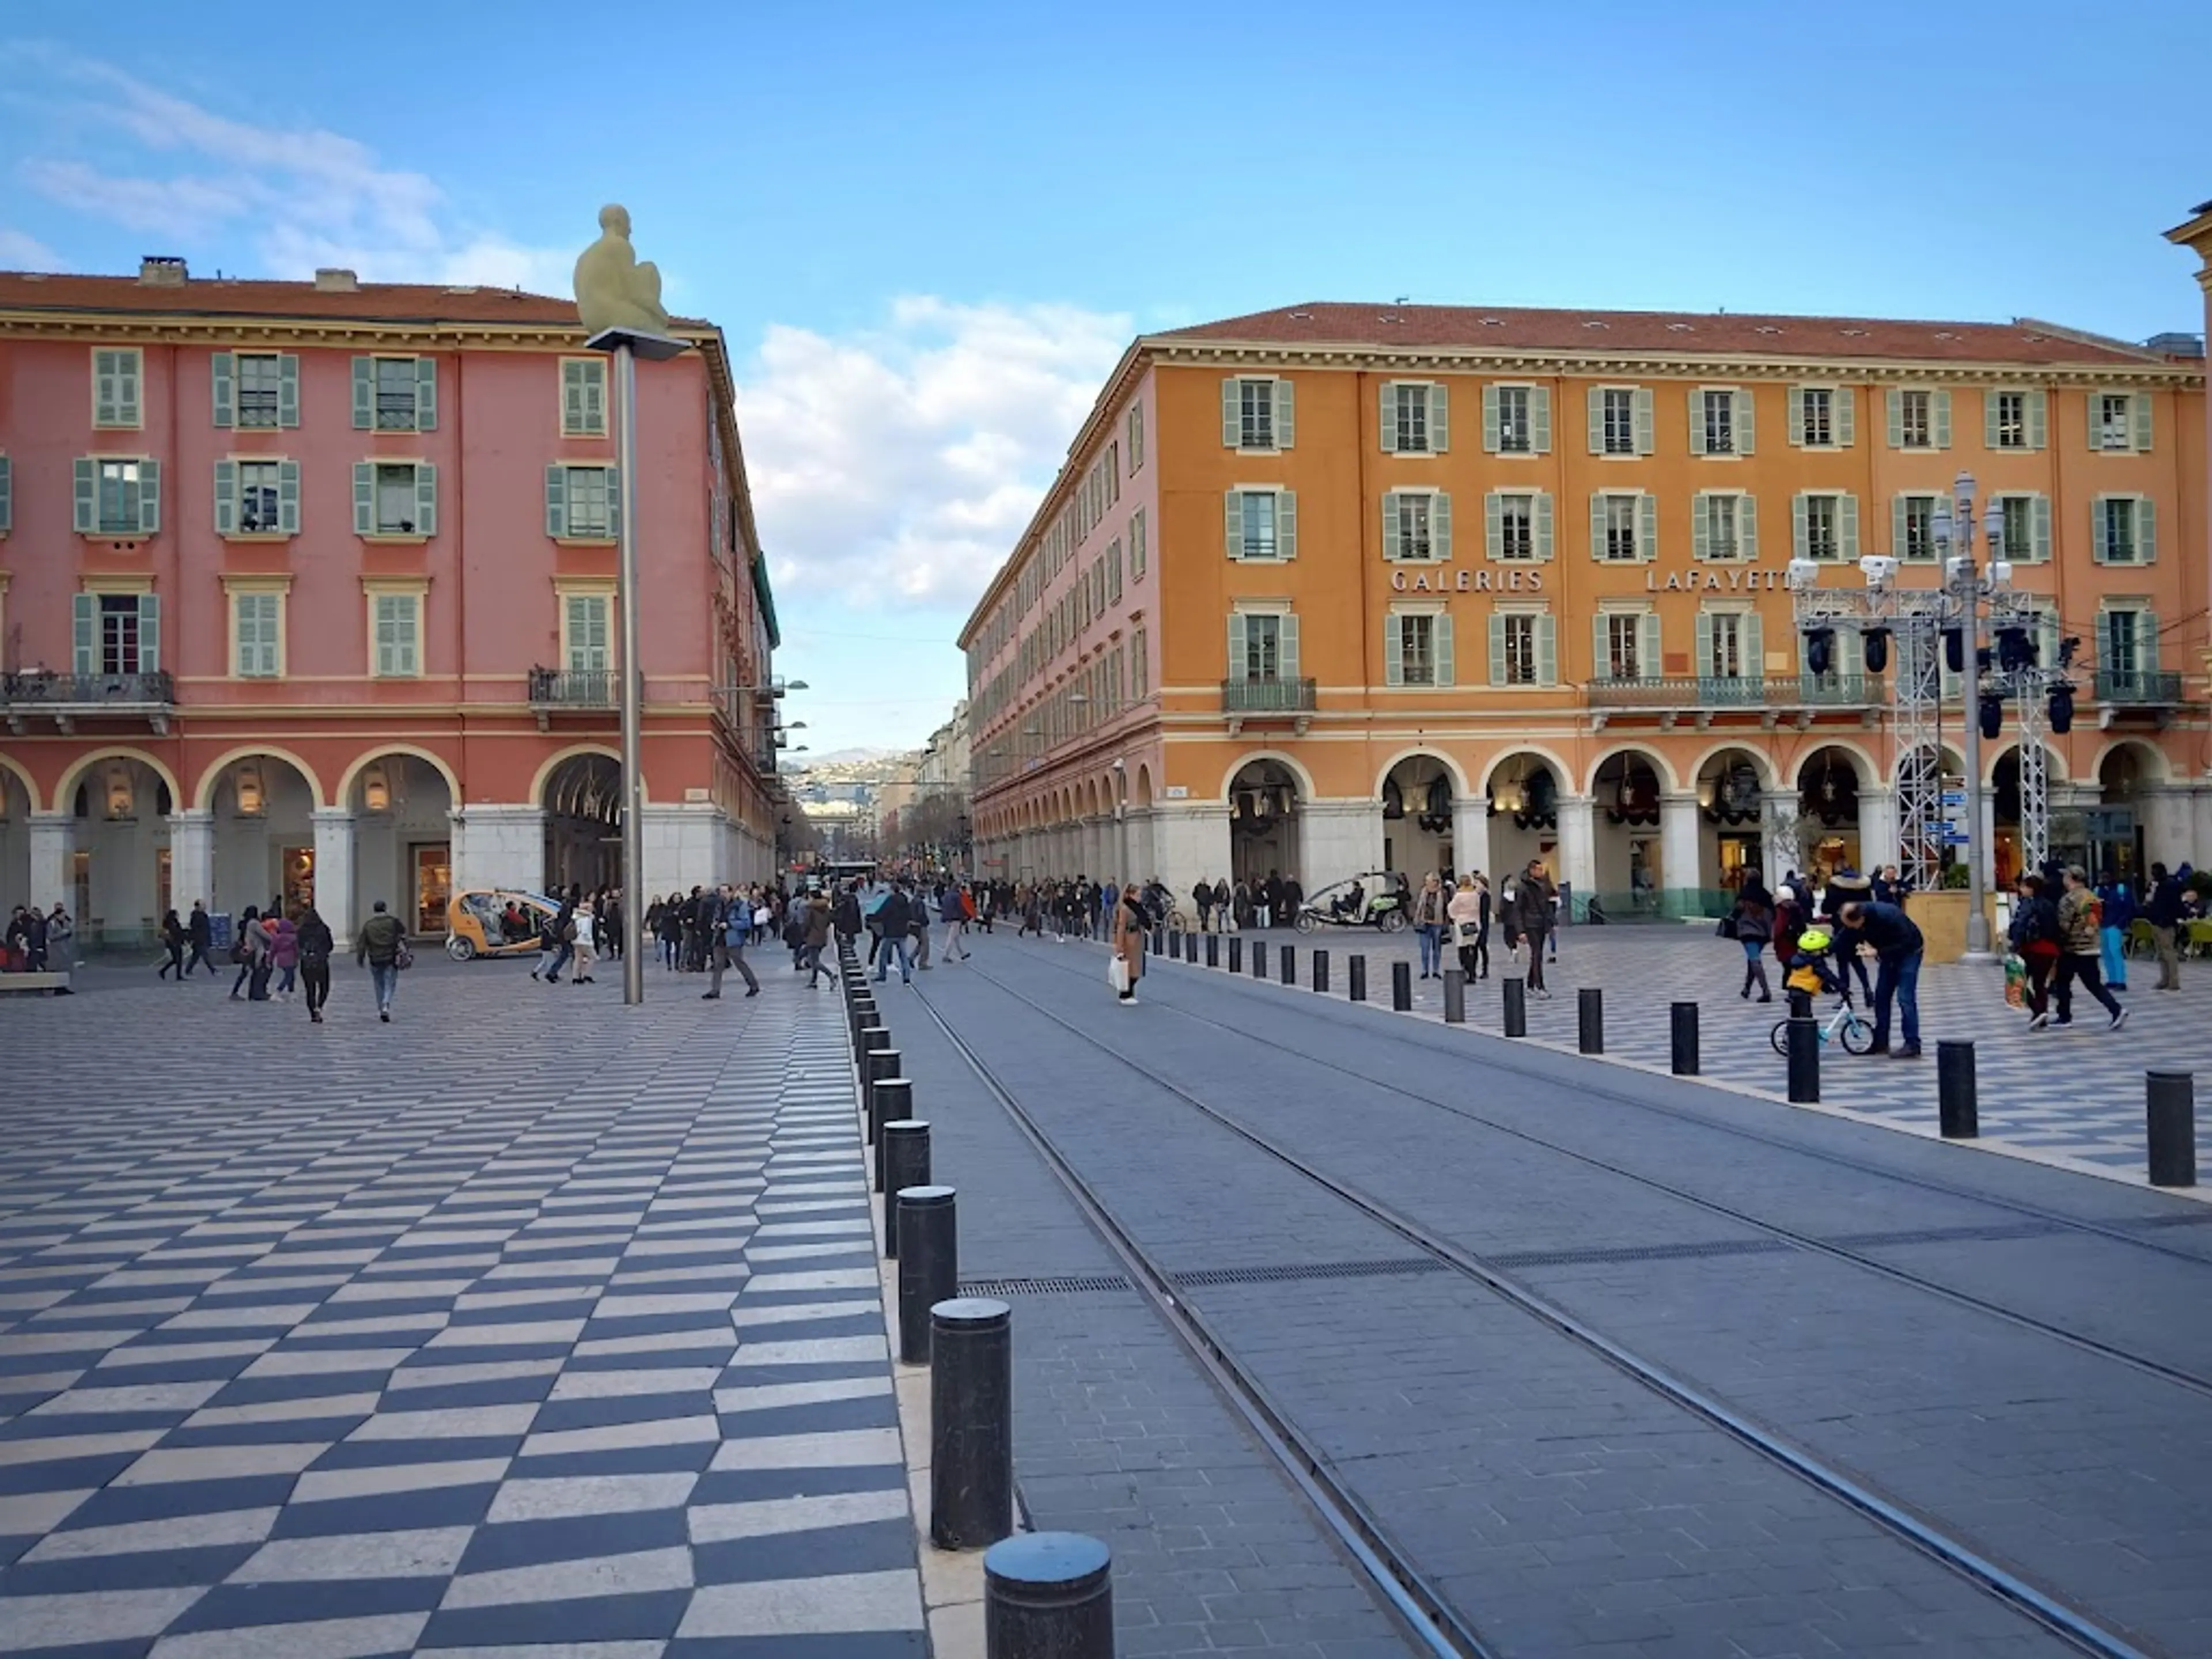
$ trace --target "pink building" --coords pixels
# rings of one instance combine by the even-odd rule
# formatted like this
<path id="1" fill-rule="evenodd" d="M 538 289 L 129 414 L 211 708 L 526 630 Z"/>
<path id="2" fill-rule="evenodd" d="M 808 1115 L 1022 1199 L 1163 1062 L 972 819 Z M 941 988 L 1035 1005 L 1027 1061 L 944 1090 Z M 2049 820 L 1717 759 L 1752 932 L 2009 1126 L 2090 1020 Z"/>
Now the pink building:
<path id="1" fill-rule="evenodd" d="M 380 898 L 420 933 L 442 933 L 449 890 L 619 882 L 616 575 L 619 515 L 640 511 L 647 801 L 641 891 L 768 875 L 774 866 L 773 602 L 751 514 L 725 343 L 712 324 L 678 323 L 692 351 L 638 368 L 640 478 L 617 476 L 606 360 L 586 351 L 572 302 L 498 289 L 362 283 L 336 270 L 309 283 L 191 279 L 180 261 L 148 259 L 137 278 L 0 274 L 0 903 L 67 902 L 88 938 L 134 939 L 198 898 L 217 911 L 313 900 L 342 936 Z"/>

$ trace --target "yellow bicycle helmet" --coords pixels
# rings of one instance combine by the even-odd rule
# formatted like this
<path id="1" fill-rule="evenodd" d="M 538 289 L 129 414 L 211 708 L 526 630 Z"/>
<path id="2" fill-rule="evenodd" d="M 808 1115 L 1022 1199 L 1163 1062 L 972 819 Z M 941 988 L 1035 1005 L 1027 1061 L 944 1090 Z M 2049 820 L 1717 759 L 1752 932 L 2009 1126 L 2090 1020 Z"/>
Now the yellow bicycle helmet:
<path id="1" fill-rule="evenodd" d="M 1825 928 L 1814 927 L 1805 930 L 1798 938 L 1798 947 L 1806 951 L 1820 952 L 1829 949 L 1832 942 L 1830 933 Z"/>

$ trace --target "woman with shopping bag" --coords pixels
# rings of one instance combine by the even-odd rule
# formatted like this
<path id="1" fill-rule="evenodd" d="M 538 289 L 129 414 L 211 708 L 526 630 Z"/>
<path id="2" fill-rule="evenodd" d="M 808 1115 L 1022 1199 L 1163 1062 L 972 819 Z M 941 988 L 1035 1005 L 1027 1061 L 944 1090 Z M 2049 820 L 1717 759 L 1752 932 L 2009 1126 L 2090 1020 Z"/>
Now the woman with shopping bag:
<path id="1" fill-rule="evenodd" d="M 1116 909 L 1109 945 L 1112 952 L 1109 964 L 1109 979 L 1122 1006 L 1134 1006 L 1137 984 L 1142 975 L 1149 922 L 1137 884 L 1125 882 Z"/>

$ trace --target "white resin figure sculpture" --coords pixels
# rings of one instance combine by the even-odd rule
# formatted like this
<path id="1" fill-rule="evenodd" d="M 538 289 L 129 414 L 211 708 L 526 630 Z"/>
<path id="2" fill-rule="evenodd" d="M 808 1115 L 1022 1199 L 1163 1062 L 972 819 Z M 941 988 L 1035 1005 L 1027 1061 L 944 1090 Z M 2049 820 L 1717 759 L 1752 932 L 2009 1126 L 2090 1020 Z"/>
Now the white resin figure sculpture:
<path id="1" fill-rule="evenodd" d="M 625 207 L 611 204 L 599 211 L 603 235 L 580 255 L 574 268 L 573 289 L 586 335 L 596 336 L 611 329 L 665 336 L 669 318 L 660 301 L 660 276 L 653 264 L 638 261 L 630 240 L 630 218 Z"/>

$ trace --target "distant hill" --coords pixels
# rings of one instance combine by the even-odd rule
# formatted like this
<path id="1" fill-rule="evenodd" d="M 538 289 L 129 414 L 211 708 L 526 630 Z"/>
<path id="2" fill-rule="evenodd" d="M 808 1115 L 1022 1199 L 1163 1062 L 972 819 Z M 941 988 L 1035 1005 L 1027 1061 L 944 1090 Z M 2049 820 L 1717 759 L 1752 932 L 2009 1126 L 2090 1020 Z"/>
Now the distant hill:
<path id="1" fill-rule="evenodd" d="M 887 748 L 852 747 L 807 757 L 807 770 L 817 771 L 833 767 L 873 763 L 896 756 L 904 751 Z"/>

